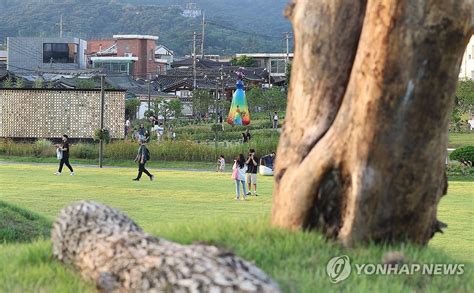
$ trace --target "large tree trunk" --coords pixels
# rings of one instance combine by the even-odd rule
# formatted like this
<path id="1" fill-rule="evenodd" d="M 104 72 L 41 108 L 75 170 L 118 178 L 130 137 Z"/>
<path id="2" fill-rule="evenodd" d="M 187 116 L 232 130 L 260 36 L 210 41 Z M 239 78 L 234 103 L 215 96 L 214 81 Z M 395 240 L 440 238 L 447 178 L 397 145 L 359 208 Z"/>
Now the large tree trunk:
<path id="1" fill-rule="evenodd" d="M 474 0 L 298 0 L 286 10 L 295 30 L 295 52 L 286 119 L 278 149 L 272 217 L 272 224 L 292 229 L 317 229 L 347 245 L 368 241 L 411 241 L 425 245 L 441 225 L 436 219 L 437 205 L 442 195 L 446 193 L 445 159 L 448 136 L 448 124 L 463 51 L 473 31 Z"/>

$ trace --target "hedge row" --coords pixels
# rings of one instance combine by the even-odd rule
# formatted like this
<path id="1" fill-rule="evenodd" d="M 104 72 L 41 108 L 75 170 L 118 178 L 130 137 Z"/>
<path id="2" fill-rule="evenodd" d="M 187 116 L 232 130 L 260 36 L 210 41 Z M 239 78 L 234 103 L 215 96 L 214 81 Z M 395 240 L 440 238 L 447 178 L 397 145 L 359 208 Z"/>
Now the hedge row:
<path id="1" fill-rule="evenodd" d="M 218 143 L 217 151 L 213 143 L 198 143 L 191 141 L 165 141 L 159 144 L 152 142 L 148 144 L 152 160 L 177 161 L 205 161 L 207 162 L 216 160 L 216 155 L 223 154 L 229 161 L 240 153 L 247 153 L 249 148 L 255 148 L 259 155 L 266 154 L 276 150 L 278 139 L 253 139 L 250 144 L 228 143 Z M 12 156 L 35 157 L 55 157 L 56 153 L 55 147 L 47 141 L 43 140 L 33 143 L 19 143 L 8 140 L 3 140 L 0 144 L 0 155 Z M 130 141 L 117 141 L 106 145 L 104 154 L 105 158 L 115 160 L 133 160 L 138 150 L 138 144 Z M 70 158 L 93 159 L 97 159 L 98 155 L 98 144 L 77 143 L 79 144 L 71 144 Z"/>

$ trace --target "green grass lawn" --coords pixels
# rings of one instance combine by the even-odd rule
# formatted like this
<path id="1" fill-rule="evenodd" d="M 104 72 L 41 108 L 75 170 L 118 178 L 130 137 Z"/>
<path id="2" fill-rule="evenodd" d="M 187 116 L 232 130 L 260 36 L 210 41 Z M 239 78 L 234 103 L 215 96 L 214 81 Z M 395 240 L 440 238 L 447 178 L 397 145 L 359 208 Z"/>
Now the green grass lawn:
<path id="1" fill-rule="evenodd" d="M 449 147 L 452 148 L 457 148 L 467 146 L 474 146 L 474 132 L 469 132 L 471 133 L 450 133 L 449 136 Z"/>
<path id="2" fill-rule="evenodd" d="M 123 210 L 149 233 L 183 243 L 202 241 L 230 248 L 246 259 L 253 261 L 273 277 L 285 292 L 319 292 L 340 291 L 363 292 L 412 292 L 431 291 L 474 292 L 474 275 L 472 271 L 474 263 L 472 212 L 474 205 L 472 195 L 474 180 L 450 180 L 449 195 L 442 199 L 438 217 L 449 225 L 444 235 L 438 234 L 426 249 L 409 245 L 397 246 L 375 246 L 346 249 L 325 240 L 318 233 L 289 232 L 271 228 L 268 223 L 271 205 L 272 177 L 259 177 L 259 197 L 252 197 L 246 201 L 234 201 L 234 186 L 229 174 L 220 174 L 213 172 L 165 171 L 151 170 L 156 176 L 156 181 L 151 182 L 145 177 L 141 182 L 132 182 L 137 170 L 130 168 L 98 168 L 76 167 L 76 176 L 69 176 L 66 172 L 59 176 L 52 175 L 57 166 L 24 164 L 0 165 L 0 200 L 30 210 L 52 222 L 60 209 L 72 202 L 84 199 L 97 201 Z M 46 239 L 27 244 L 0 244 L 0 292 L 94 292 L 93 286 L 80 280 L 75 273 L 50 258 L 50 241 Z M 328 260 L 335 255 L 348 254 L 355 263 L 380 263 L 384 252 L 401 249 L 410 263 L 465 263 L 467 267 L 463 276 L 366 276 L 352 274 L 348 280 L 336 285 L 330 283 L 325 271 Z"/>

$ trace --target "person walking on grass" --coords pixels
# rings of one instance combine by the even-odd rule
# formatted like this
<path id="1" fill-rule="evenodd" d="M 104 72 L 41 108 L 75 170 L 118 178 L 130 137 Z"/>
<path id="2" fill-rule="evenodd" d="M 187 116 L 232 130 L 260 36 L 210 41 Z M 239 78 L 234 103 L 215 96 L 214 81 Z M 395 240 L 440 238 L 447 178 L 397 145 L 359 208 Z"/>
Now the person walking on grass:
<path id="1" fill-rule="evenodd" d="M 232 177 L 235 181 L 236 187 L 236 200 L 240 200 L 240 185 L 242 185 L 243 193 L 243 197 L 245 201 L 247 193 L 246 191 L 245 180 L 245 173 L 247 169 L 247 168 L 243 154 L 239 154 L 239 155 L 234 161 L 232 176 Z"/>
<path id="2" fill-rule="evenodd" d="M 62 170 L 64 165 L 66 165 L 70 171 L 72 173 L 69 175 L 73 176 L 75 175 L 74 171 L 72 167 L 69 162 L 69 155 L 70 147 L 68 141 L 68 137 L 65 133 L 62 137 L 63 144 L 59 145 L 58 144 L 57 150 L 59 151 L 60 155 L 60 163 L 59 168 L 55 175 L 61 175 Z"/>
<path id="3" fill-rule="evenodd" d="M 247 195 L 251 195 L 251 187 L 253 183 L 254 189 L 254 195 L 258 197 L 257 190 L 257 175 L 259 159 L 255 154 L 255 150 L 254 149 L 250 149 L 247 161 L 244 163 L 246 163 L 248 167 L 246 173 L 246 181 L 248 185 L 248 190 Z"/>
<path id="4" fill-rule="evenodd" d="M 224 155 L 220 155 L 217 161 L 217 168 L 216 172 L 224 172 L 225 170 L 225 160 Z"/>
<path id="5" fill-rule="evenodd" d="M 149 151 L 146 146 L 146 144 L 144 140 L 140 139 L 139 142 L 139 146 L 138 153 L 134 161 L 134 162 L 138 162 L 138 174 L 134 181 L 139 181 L 142 175 L 142 173 L 144 173 L 149 176 L 151 182 L 154 178 L 154 174 L 153 176 L 145 167 L 146 162 L 150 159 Z"/>
<path id="6" fill-rule="evenodd" d="M 273 128 L 276 129 L 278 128 L 278 125 L 279 117 L 277 112 L 274 112 L 273 121 Z"/>

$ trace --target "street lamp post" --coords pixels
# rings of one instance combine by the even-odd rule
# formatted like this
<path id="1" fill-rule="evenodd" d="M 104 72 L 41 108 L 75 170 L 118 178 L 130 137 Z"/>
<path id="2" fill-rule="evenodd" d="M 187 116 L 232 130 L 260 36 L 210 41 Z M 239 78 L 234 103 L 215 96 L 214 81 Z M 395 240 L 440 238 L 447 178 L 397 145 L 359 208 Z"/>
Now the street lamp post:
<path id="1" fill-rule="evenodd" d="M 101 83 L 101 91 L 100 116 L 100 130 L 101 134 L 100 138 L 99 157 L 99 167 L 102 168 L 103 166 L 103 160 L 104 142 L 103 138 L 104 126 L 104 118 L 105 98 L 104 79 L 105 75 L 101 73 L 100 77 Z"/>

